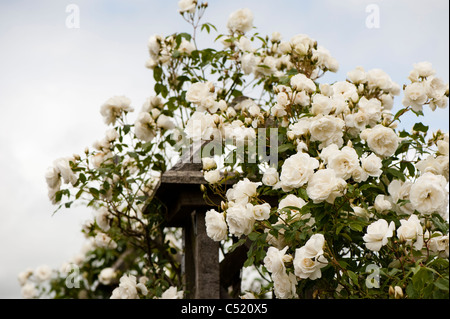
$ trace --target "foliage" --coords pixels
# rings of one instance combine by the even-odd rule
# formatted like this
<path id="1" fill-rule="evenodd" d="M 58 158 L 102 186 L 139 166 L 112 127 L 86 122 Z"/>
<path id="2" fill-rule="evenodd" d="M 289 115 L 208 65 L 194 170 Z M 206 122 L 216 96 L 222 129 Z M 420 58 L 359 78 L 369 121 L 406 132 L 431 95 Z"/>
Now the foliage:
<path id="1" fill-rule="evenodd" d="M 448 298 L 449 288 L 448 253 L 448 135 L 439 130 L 433 132 L 419 120 L 410 131 L 396 129 L 405 114 L 423 115 L 423 107 L 446 108 L 449 88 L 437 77 L 429 62 L 417 63 L 409 76 L 410 84 L 404 85 L 402 106 L 394 115 L 394 99 L 403 91 L 384 71 L 355 68 L 343 81 L 330 84 L 319 82 L 326 72 L 337 72 L 338 64 L 328 51 L 308 36 L 300 34 L 285 42 L 277 32 L 265 37 L 254 30 L 252 13 L 247 9 L 237 11 L 230 16 L 227 34 L 217 34 L 217 28 L 212 23 L 201 23 L 207 4 L 189 0 L 179 2 L 181 15 L 193 28 L 193 32 L 151 37 L 148 44 L 150 57 L 146 65 L 153 73 L 155 94 L 144 103 L 134 122 L 127 121 L 133 108 L 127 97 L 112 97 L 102 106 L 101 113 L 110 127 L 105 137 L 86 150 L 85 154 L 56 160 L 46 175 L 50 198 L 60 209 L 80 202 L 95 211 L 95 219 L 84 225 L 87 247 L 60 271 L 25 271 L 19 277 L 25 297 L 82 298 L 177 298 L 183 295 L 181 264 L 180 230 L 165 227 L 165 204 L 155 196 L 161 174 L 168 170 L 192 143 L 213 139 L 220 142 L 214 157 L 204 154 L 203 165 L 207 187 L 203 188 L 205 199 L 215 193 L 224 199 L 220 205 L 212 206 L 206 217 L 208 236 L 221 243 L 223 252 L 231 251 L 249 240 L 251 244 L 244 267 L 254 267 L 260 277 L 259 286 L 244 296 L 264 298 L 272 293 L 278 298 Z M 198 48 L 199 33 L 213 35 L 220 48 Z M 68 289 L 68 277 L 81 286 Z"/>

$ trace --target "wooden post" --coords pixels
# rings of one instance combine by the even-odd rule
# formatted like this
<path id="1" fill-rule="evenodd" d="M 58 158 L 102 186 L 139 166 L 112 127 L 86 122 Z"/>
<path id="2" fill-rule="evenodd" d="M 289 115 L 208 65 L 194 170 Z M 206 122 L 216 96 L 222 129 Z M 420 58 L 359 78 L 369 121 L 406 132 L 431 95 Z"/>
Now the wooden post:
<path id="1" fill-rule="evenodd" d="M 184 254 L 183 265 L 184 281 L 187 298 L 192 299 L 220 299 L 220 277 L 219 254 L 219 243 L 214 241 L 207 236 L 206 232 L 206 228 L 204 220 L 205 216 L 205 211 L 198 210 L 192 212 L 190 225 L 183 228 L 183 242 Z"/>
<path id="2" fill-rule="evenodd" d="M 195 237 L 194 249 L 195 269 L 195 290 L 194 299 L 220 299 L 220 277 L 219 254 L 219 243 L 214 241 L 206 235 L 205 217 L 206 211 L 194 211 L 192 215 Z"/>

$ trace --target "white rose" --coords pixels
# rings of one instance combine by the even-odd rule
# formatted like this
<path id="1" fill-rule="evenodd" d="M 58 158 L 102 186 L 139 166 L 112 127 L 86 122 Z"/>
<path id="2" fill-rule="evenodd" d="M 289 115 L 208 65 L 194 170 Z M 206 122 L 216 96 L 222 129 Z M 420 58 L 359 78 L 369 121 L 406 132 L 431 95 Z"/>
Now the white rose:
<path id="1" fill-rule="evenodd" d="M 447 210 L 448 200 L 448 192 L 446 189 L 447 181 L 442 175 L 436 175 L 427 172 L 418 178 L 411 187 L 409 196 L 411 203 L 416 210 L 423 214 L 430 214 L 437 212 L 441 214 L 445 214 Z"/>
<path id="2" fill-rule="evenodd" d="M 426 88 L 424 83 L 420 82 L 416 82 L 407 86 L 404 91 L 404 98 L 402 103 L 406 107 L 411 106 L 413 110 L 417 112 L 423 110 L 423 105 L 427 102 L 428 98 Z"/>
<path id="3" fill-rule="evenodd" d="M 308 93 L 312 93 L 316 91 L 316 86 L 314 82 L 303 74 L 300 73 L 292 77 L 290 83 L 293 90 L 300 91 L 304 91 Z"/>
<path id="4" fill-rule="evenodd" d="M 137 118 L 134 124 L 135 124 L 135 131 L 136 137 L 146 142 L 150 142 L 156 135 L 155 127 L 156 125 L 154 121 L 154 120 L 149 113 L 145 112 L 140 112 L 142 113 L 139 113 Z"/>
<path id="5" fill-rule="evenodd" d="M 380 213 L 385 212 L 391 209 L 392 207 L 392 206 L 391 202 L 386 199 L 385 195 L 381 195 L 381 194 L 375 198 L 374 205 L 375 210 Z"/>
<path id="6" fill-rule="evenodd" d="M 347 73 L 347 78 L 352 82 L 356 84 L 365 83 L 367 82 L 367 75 L 363 67 L 358 67 L 355 69 Z"/>
<path id="7" fill-rule="evenodd" d="M 261 75 L 269 76 L 273 74 L 277 71 L 277 64 L 278 60 L 275 58 L 271 56 L 266 56 L 263 60 L 259 62 L 256 68 L 256 74 L 259 75 L 263 74 Z M 258 66 L 261 65 L 263 66 Z"/>
<path id="8" fill-rule="evenodd" d="M 212 83 L 210 82 L 196 82 L 190 86 L 186 94 L 186 100 L 193 103 L 197 104 L 201 104 L 202 100 L 212 94 L 211 90 L 212 88 Z"/>
<path id="9" fill-rule="evenodd" d="M 383 109 L 386 110 L 392 110 L 392 109 L 394 105 L 394 97 L 390 94 L 383 94 L 380 99 L 381 99 Z"/>
<path id="10" fill-rule="evenodd" d="M 328 161 L 335 156 L 340 152 L 339 148 L 336 144 L 332 144 L 322 149 L 320 154 L 319 156 L 323 161 L 324 164 L 328 164 Z"/>
<path id="11" fill-rule="evenodd" d="M 151 58 L 153 58 L 153 60 L 157 60 L 159 54 L 161 49 L 161 45 L 162 37 L 159 35 L 154 35 L 150 37 L 148 41 L 148 47 Z"/>
<path id="12" fill-rule="evenodd" d="M 272 274 L 272 278 L 274 282 L 274 291 L 276 298 L 281 299 L 286 299 L 297 298 L 298 296 L 296 292 L 297 280 L 296 276 L 292 273 L 287 274 L 286 272 L 281 272 L 283 273 Z"/>
<path id="13" fill-rule="evenodd" d="M 326 69 L 332 72 L 337 72 L 339 68 L 339 64 L 337 60 L 336 59 L 332 57 L 331 53 L 325 48 L 321 46 L 318 46 L 317 49 L 313 49 L 312 52 L 313 53 L 312 57 L 313 61 L 316 61 L 319 67 L 323 69 Z"/>
<path id="14" fill-rule="evenodd" d="M 280 32 L 275 31 L 275 32 L 272 33 L 271 37 L 271 41 L 275 43 L 280 42 L 282 40 L 282 36 Z"/>
<path id="15" fill-rule="evenodd" d="M 355 150 L 351 147 L 346 146 L 341 150 L 333 153 L 328 159 L 328 167 L 334 170 L 337 177 L 346 180 L 350 178 L 355 170 L 359 167 L 359 159 L 357 154 Z"/>
<path id="16" fill-rule="evenodd" d="M 106 101 L 101 107 L 100 112 L 103 117 L 105 122 L 108 126 L 110 124 L 114 125 L 117 118 L 121 116 L 125 112 L 132 112 L 134 109 L 130 106 L 131 100 L 124 96 L 114 96 Z"/>
<path id="17" fill-rule="evenodd" d="M 240 299 L 256 299 L 255 295 L 251 292 L 246 292 L 245 294 L 240 296 Z"/>
<path id="18" fill-rule="evenodd" d="M 329 115 L 332 110 L 332 106 L 331 99 L 328 97 L 321 94 L 317 94 L 315 95 L 314 95 L 311 109 L 311 113 L 315 115 L 323 114 L 324 115 Z"/>
<path id="19" fill-rule="evenodd" d="M 278 208 L 281 209 L 282 209 L 286 207 L 295 207 L 301 209 L 306 203 L 303 199 L 292 194 L 289 194 L 279 202 Z"/>
<path id="20" fill-rule="evenodd" d="M 448 258 L 449 256 L 449 236 L 447 235 L 443 236 L 441 232 L 437 232 L 432 235 L 432 236 L 429 242 L 428 241 L 429 248 L 432 252 L 437 253 L 442 257 Z"/>
<path id="21" fill-rule="evenodd" d="M 34 274 L 38 281 L 41 282 L 48 280 L 51 277 L 52 273 L 52 269 L 47 265 L 42 265 L 38 267 L 35 269 Z"/>
<path id="22" fill-rule="evenodd" d="M 291 38 L 290 43 L 292 49 L 292 53 L 301 56 L 307 55 L 311 49 L 315 46 L 316 42 L 308 36 L 303 34 L 298 34 Z"/>
<path id="23" fill-rule="evenodd" d="M 436 108 L 440 108 L 443 109 L 447 108 L 448 104 L 448 98 L 447 96 L 443 96 L 439 98 L 435 98 L 431 100 L 429 105 L 431 110 L 434 111 L 435 111 Z"/>
<path id="24" fill-rule="evenodd" d="M 416 215 L 412 215 L 406 220 L 404 219 L 400 220 L 401 226 L 397 230 L 397 237 L 402 241 L 407 243 L 411 245 L 414 240 L 413 247 L 417 250 L 422 250 L 424 242 L 423 237 L 423 229 L 421 223 Z"/>
<path id="25" fill-rule="evenodd" d="M 30 268 L 24 271 L 19 273 L 18 276 L 18 280 L 20 285 L 22 286 L 26 284 L 29 277 L 32 276 L 33 272 L 33 269 Z"/>
<path id="26" fill-rule="evenodd" d="M 270 113 L 272 116 L 280 118 L 286 116 L 287 114 L 285 107 L 277 103 L 275 105 L 271 107 L 270 112 Z"/>
<path id="27" fill-rule="evenodd" d="M 369 176 L 366 171 L 364 171 L 360 166 L 356 166 L 352 173 L 352 177 L 354 181 L 359 183 L 363 182 L 367 180 Z"/>
<path id="28" fill-rule="evenodd" d="M 125 274 L 120 278 L 120 282 L 119 287 L 115 288 L 112 293 L 111 299 L 139 299 L 138 294 L 136 286 L 136 277 L 132 275 L 129 275 Z"/>
<path id="29" fill-rule="evenodd" d="M 281 169 L 280 179 L 281 185 L 284 191 L 289 191 L 300 187 L 306 184 L 310 178 L 314 174 L 314 170 L 319 167 L 319 161 L 305 153 L 297 153 L 289 158 L 285 160 L 285 161 Z"/>
<path id="30" fill-rule="evenodd" d="M 389 238 L 393 236 L 393 232 L 395 228 L 394 222 L 389 223 L 385 220 L 381 219 L 375 222 L 374 222 L 367 227 L 366 233 L 363 237 L 366 246 L 369 250 L 376 251 L 380 251 L 381 247 L 387 244 Z"/>
<path id="31" fill-rule="evenodd" d="M 444 175 L 448 166 L 448 156 L 442 156 L 434 157 L 433 155 L 429 155 L 427 158 L 416 163 L 415 167 L 423 174 L 427 172 L 429 172 L 438 175 Z M 442 160 L 445 159 L 444 161 Z"/>
<path id="32" fill-rule="evenodd" d="M 289 259 L 286 253 L 288 247 L 287 245 L 284 249 L 280 250 L 274 247 L 269 247 L 267 251 L 266 255 L 263 261 L 266 268 L 269 272 L 273 274 L 277 274 L 284 273 L 286 270 L 284 262 L 288 260 Z"/>
<path id="33" fill-rule="evenodd" d="M 244 204 L 248 203 L 249 199 L 257 195 L 257 188 L 263 184 L 259 182 L 252 182 L 247 178 L 244 179 L 233 185 L 233 188 L 229 189 L 226 194 L 228 200 L 236 203 L 240 203 Z"/>
<path id="34" fill-rule="evenodd" d="M 362 168 L 369 176 L 378 177 L 382 174 L 382 169 L 381 171 L 382 165 L 382 161 L 380 157 L 373 153 L 372 152 L 369 156 L 365 155 L 364 154 L 361 158 L 361 166 Z"/>
<path id="35" fill-rule="evenodd" d="M 399 203 L 400 200 L 405 201 L 409 201 L 410 191 L 412 183 L 408 181 L 404 182 L 397 180 L 393 180 L 388 187 L 388 191 L 391 196 L 393 204 L 395 204 L 394 208 L 399 212 L 405 214 L 411 214 L 414 212 L 414 208 L 410 202 L 405 204 Z"/>
<path id="36" fill-rule="evenodd" d="M 255 104 L 254 104 L 252 105 L 248 108 L 248 110 L 249 114 L 253 117 L 257 118 L 258 117 L 261 115 L 261 110 L 259 106 Z"/>
<path id="37" fill-rule="evenodd" d="M 78 179 L 76 175 L 72 170 L 70 163 L 70 161 L 74 161 L 74 159 L 69 157 L 63 157 L 65 158 L 61 158 L 54 160 L 53 164 L 56 169 L 60 174 L 62 178 L 66 184 L 70 183 L 74 185 Z"/>
<path id="38" fill-rule="evenodd" d="M 343 129 L 345 122 L 341 119 L 330 115 L 322 116 L 320 115 L 315 117 L 311 120 L 309 129 L 311 134 L 311 141 L 319 141 L 323 143 L 319 147 L 320 149 L 334 143 L 340 147 L 343 143 Z"/>
<path id="39" fill-rule="evenodd" d="M 205 171 L 204 174 L 204 178 L 207 182 L 211 184 L 215 184 L 219 182 L 221 179 L 221 175 L 219 170 L 213 170 L 211 171 Z"/>
<path id="40" fill-rule="evenodd" d="M 219 213 L 214 210 L 208 210 L 205 217 L 206 231 L 208 236 L 215 241 L 221 241 L 227 239 L 227 226 L 224 215 L 223 213 Z"/>
<path id="41" fill-rule="evenodd" d="M 335 116 L 344 115 L 350 113 L 349 104 L 347 100 L 341 95 L 334 95 L 331 97 L 332 107 L 332 112 Z"/>
<path id="42" fill-rule="evenodd" d="M 46 173 L 45 176 L 46 181 L 49 189 L 54 189 L 59 190 L 59 189 L 61 185 L 61 181 L 60 174 L 59 170 L 54 167 L 49 167 L 51 168 L 48 168 Z"/>
<path id="43" fill-rule="evenodd" d="M 257 60 L 253 53 L 247 53 L 242 56 L 240 61 L 241 61 L 242 68 L 244 72 L 244 74 L 248 75 L 254 72 L 255 69 L 257 65 Z"/>
<path id="44" fill-rule="evenodd" d="M 246 32 L 250 31 L 253 27 L 253 14 L 249 9 L 245 8 L 246 9 L 241 9 L 234 12 L 230 15 L 227 24 L 228 29 L 232 32 L 246 33 Z"/>
<path id="45" fill-rule="evenodd" d="M 325 201 L 329 203 L 334 203 L 335 197 L 342 196 L 346 185 L 346 183 L 342 178 L 338 178 L 334 170 L 330 169 L 324 169 L 316 172 L 310 179 L 306 190 L 309 197 L 315 203 L 319 203 Z"/>
<path id="46" fill-rule="evenodd" d="M 161 299 L 182 299 L 184 294 L 183 291 L 177 291 L 177 287 L 173 286 L 169 288 L 162 294 Z"/>
<path id="47" fill-rule="evenodd" d="M 179 12 L 182 13 L 186 12 L 193 13 L 194 13 L 196 8 L 197 2 L 197 0 L 181 0 L 178 2 Z"/>
<path id="48" fill-rule="evenodd" d="M 436 72 L 433 68 L 431 63 L 426 61 L 418 63 L 417 63 L 413 65 L 414 67 L 414 71 L 416 71 L 419 77 L 428 77 L 434 75 Z"/>
<path id="49" fill-rule="evenodd" d="M 279 92 L 277 95 L 277 102 L 280 106 L 285 107 L 290 104 L 290 98 L 287 92 Z"/>
<path id="50" fill-rule="evenodd" d="M 157 127 L 167 130 L 170 130 L 174 128 L 175 126 L 175 125 L 171 119 L 171 118 L 163 114 L 160 114 L 156 122 Z"/>
<path id="51" fill-rule="evenodd" d="M 295 105 L 308 106 L 310 105 L 310 100 L 311 102 L 310 96 L 304 91 L 300 91 L 302 92 L 298 92 L 294 93 L 294 103 Z"/>
<path id="52" fill-rule="evenodd" d="M 439 99 L 443 97 L 447 99 L 445 95 L 447 89 L 447 85 L 446 84 L 442 79 L 433 77 L 433 78 L 428 79 L 425 83 L 426 89 L 427 94 L 430 98 Z"/>
<path id="53" fill-rule="evenodd" d="M 106 207 L 102 207 L 95 211 L 95 220 L 97 224 L 100 228 L 101 229 L 106 232 L 110 229 L 110 221 L 112 216 L 111 215 Z"/>
<path id="54" fill-rule="evenodd" d="M 262 179 L 262 183 L 267 186 L 275 186 L 279 181 L 279 176 L 276 168 L 272 167 L 269 167 L 264 173 Z"/>
<path id="55" fill-rule="evenodd" d="M 449 143 L 448 141 L 440 140 L 438 141 L 437 142 L 438 152 L 442 155 L 447 156 L 448 158 L 449 154 Z"/>
<path id="56" fill-rule="evenodd" d="M 367 72 L 367 78 L 368 84 L 370 89 L 379 88 L 386 91 L 387 91 L 391 89 L 393 85 L 393 83 L 391 79 L 388 74 L 386 74 L 383 70 L 379 69 L 374 69 Z"/>
<path id="57" fill-rule="evenodd" d="M 26 283 L 21 289 L 21 293 L 23 298 L 26 299 L 31 299 L 37 297 L 38 293 L 38 291 L 36 288 L 35 284 L 31 283 Z"/>
<path id="58" fill-rule="evenodd" d="M 252 47 L 252 43 L 249 39 L 242 35 L 237 43 L 238 48 L 242 51 L 252 52 L 254 51 Z"/>
<path id="59" fill-rule="evenodd" d="M 151 112 L 154 108 L 161 109 L 163 108 L 164 104 L 160 97 L 156 96 L 152 96 L 148 98 L 147 98 L 143 104 L 141 108 L 141 112 Z"/>
<path id="60" fill-rule="evenodd" d="M 100 283 L 101 283 L 104 285 L 110 285 L 116 277 L 116 272 L 113 268 L 109 267 L 107 268 L 103 268 L 98 277 Z"/>
<path id="61" fill-rule="evenodd" d="M 215 135 L 219 134 L 213 116 L 210 114 L 205 114 L 201 112 L 195 112 L 189 119 L 186 125 L 185 130 L 186 136 L 193 139 L 194 141 L 205 140 L 209 140 Z"/>
<path id="62" fill-rule="evenodd" d="M 299 211 L 292 208 L 289 214 L 281 211 L 279 219 L 280 219 L 284 225 L 287 222 L 291 223 L 300 220 L 309 220 L 305 225 L 312 226 L 315 224 L 315 220 L 310 213 L 304 214 L 300 214 Z M 289 194 L 279 202 L 278 210 L 288 207 L 295 207 L 301 209 L 307 203 L 303 199 L 292 194 Z"/>
<path id="63" fill-rule="evenodd" d="M 296 249 L 295 256 L 293 264 L 294 266 L 295 275 L 303 279 L 310 278 L 308 279 L 315 280 L 321 278 L 322 274 L 320 269 L 326 266 L 328 262 L 323 255 L 323 249 L 325 242 L 323 235 L 319 234 L 314 234 L 303 247 Z"/>
<path id="64" fill-rule="evenodd" d="M 365 208 L 358 206 L 352 206 L 353 214 L 364 219 L 368 221 L 369 219 L 369 218 L 373 217 L 373 214 L 369 213 Z"/>
<path id="65" fill-rule="evenodd" d="M 308 134 L 309 132 L 311 122 L 309 118 L 302 118 L 296 123 L 290 125 L 288 133 L 291 132 L 293 133 L 295 138 Z"/>
<path id="66" fill-rule="evenodd" d="M 257 220 L 265 220 L 269 219 L 270 215 L 271 208 L 270 204 L 266 203 L 262 204 L 253 206 L 253 215 L 256 221 Z"/>
<path id="67" fill-rule="evenodd" d="M 358 101 L 359 96 L 355 85 L 346 81 L 339 81 L 341 82 L 337 82 L 332 85 L 333 91 L 333 97 L 341 97 L 346 101 L 351 101 L 355 102 Z"/>
<path id="68" fill-rule="evenodd" d="M 361 138 L 367 141 L 369 148 L 378 155 L 382 157 L 388 157 L 393 155 L 396 151 L 398 147 L 399 143 L 399 138 L 393 129 L 391 129 L 380 124 L 371 129 L 366 129 L 361 132 Z"/>
<path id="69" fill-rule="evenodd" d="M 117 243 L 107 235 L 104 233 L 99 233 L 95 236 L 94 241 L 96 246 L 98 247 L 105 248 L 109 248 L 113 249 L 117 248 Z"/>
<path id="70" fill-rule="evenodd" d="M 230 234 L 235 235 L 233 236 L 239 237 L 242 235 L 248 235 L 252 231 L 255 221 L 253 213 L 253 208 L 251 204 L 243 205 L 238 204 L 228 208 L 226 212 L 226 220 L 229 230 Z"/>
<path id="71" fill-rule="evenodd" d="M 358 103 L 359 109 L 359 110 L 363 112 L 367 115 L 368 119 L 368 125 L 373 126 L 377 124 L 381 119 L 381 117 L 382 105 L 380 100 L 373 98 L 369 100 L 364 97 L 362 97 Z"/>
<path id="72" fill-rule="evenodd" d="M 191 85 L 186 94 L 186 100 L 193 103 L 197 105 L 198 107 L 197 111 L 202 112 L 206 110 L 210 111 L 211 113 L 215 113 L 217 110 L 217 104 L 214 103 L 217 97 L 213 90 L 215 90 L 214 86 L 211 82 L 201 83 L 203 82 L 198 82 Z"/>
<path id="73" fill-rule="evenodd" d="M 148 58 L 145 63 L 145 67 L 149 69 L 154 70 L 158 64 L 158 60 L 157 62 L 156 60 L 152 58 Z"/>
<path id="74" fill-rule="evenodd" d="M 196 48 L 194 44 L 187 40 L 183 38 L 182 42 L 181 42 L 179 47 L 178 49 L 179 51 L 188 55 L 192 55 L 191 54 Z"/>
<path id="75" fill-rule="evenodd" d="M 208 170 L 212 170 L 217 168 L 217 164 L 215 160 L 213 158 L 209 157 L 207 157 L 200 159 L 202 160 L 202 164 L 203 170 L 207 171 Z"/>
<path id="76" fill-rule="evenodd" d="M 252 127 L 245 127 L 241 121 L 234 121 L 230 126 L 229 122 L 222 126 L 223 134 L 226 144 L 231 144 L 236 146 L 253 145 L 256 141 L 256 130 Z M 239 122 L 241 125 L 234 125 L 234 122 Z"/>

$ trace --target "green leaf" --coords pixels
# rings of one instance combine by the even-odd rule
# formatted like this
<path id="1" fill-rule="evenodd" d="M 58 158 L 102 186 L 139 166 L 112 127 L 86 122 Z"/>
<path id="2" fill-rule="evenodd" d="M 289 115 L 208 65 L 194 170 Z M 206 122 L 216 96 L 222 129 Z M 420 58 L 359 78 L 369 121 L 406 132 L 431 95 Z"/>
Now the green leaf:
<path id="1" fill-rule="evenodd" d="M 128 134 L 130 131 L 131 125 L 125 125 L 124 124 L 123 129 L 124 134 Z"/>
<path id="2" fill-rule="evenodd" d="M 81 174 L 80 172 L 79 177 L 80 182 L 84 184 L 85 183 L 87 179 L 85 175 L 82 173 Z"/>
<path id="3" fill-rule="evenodd" d="M 391 175 L 397 179 L 402 180 L 400 181 L 405 181 L 405 177 L 403 173 L 397 169 L 393 168 L 389 168 L 385 170 L 386 173 Z"/>
<path id="4" fill-rule="evenodd" d="M 252 256 L 248 258 L 245 262 L 243 266 L 244 267 L 249 267 L 253 265 L 255 258 Z"/>
<path id="5" fill-rule="evenodd" d="M 228 253 L 231 253 L 232 252 L 237 248 L 245 243 L 247 239 L 245 238 L 240 239 L 238 242 L 237 242 L 232 245 L 228 250 Z"/>
<path id="6" fill-rule="evenodd" d="M 249 234 L 248 237 L 251 241 L 256 241 L 258 238 L 260 234 L 256 232 L 253 232 Z"/>
<path id="7" fill-rule="evenodd" d="M 92 196 L 96 199 L 99 199 L 99 190 L 95 188 L 91 187 L 90 189 L 89 187 L 89 191 Z"/>
<path id="8" fill-rule="evenodd" d="M 354 285 L 359 286 L 358 277 L 355 273 L 349 270 L 348 269 L 347 273 L 349 277 L 351 280 L 352 285 Z"/>
<path id="9" fill-rule="evenodd" d="M 158 66 L 154 68 L 153 73 L 154 78 L 156 82 L 160 82 L 162 79 L 162 77 L 163 71 L 161 67 Z"/>
<path id="10" fill-rule="evenodd" d="M 350 221 L 349 226 L 352 230 L 359 232 L 362 232 L 363 228 L 363 225 L 357 222 L 351 222 Z"/>
<path id="11" fill-rule="evenodd" d="M 294 145 L 290 143 L 286 143 L 281 145 L 278 147 L 278 153 L 283 153 L 289 150 L 291 150 L 295 149 Z"/>
<path id="12" fill-rule="evenodd" d="M 449 280 L 444 278 L 440 278 L 434 282 L 434 284 L 438 289 L 442 290 L 449 291 Z"/>
<path id="13" fill-rule="evenodd" d="M 413 128 L 414 131 L 418 131 L 420 132 L 427 133 L 427 132 L 429 128 L 430 127 L 423 124 L 424 123 L 418 122 L 420 123 L 416 123 Z"/>

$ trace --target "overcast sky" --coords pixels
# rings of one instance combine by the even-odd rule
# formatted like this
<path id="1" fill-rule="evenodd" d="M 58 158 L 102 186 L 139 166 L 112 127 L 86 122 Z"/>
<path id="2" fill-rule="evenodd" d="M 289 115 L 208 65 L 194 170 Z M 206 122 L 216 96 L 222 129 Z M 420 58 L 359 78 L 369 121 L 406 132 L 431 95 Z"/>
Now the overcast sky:
<path id="1" fill-rule="evenodd" d="M 188 24 L 177 14 L 177 0 L 75 0 L 71 1 L 51 0 L 0 0 L 0 106 L 2 122 L 0 128 L 0 298 L 20 298 L 20 288 L 17 281 L 17 274 L 29 267 L 34 268 L 42 264 L 58 267 L 80 250 L 82 241 L 80 225 L 92 212 L 82 207 L 61 211 L 52 216 L 54 208 L 48 200 L 44 173 L 56 158 L 82 152 L 85 147 L 102 138 L 107 128 L 99 113 L 100 105 L 113 95 L 127 95 L 131 100 L 134 107 L 139 109 L 147 97 L 153 94 L 152 73 L 143 66 L 148 56 L 146 44 L 149 37 L 154 34 L 168 35 L 175 32 L 191 32 Z M 277 0 L 211 0 L 204 20 L 211 22 L 224 32 L 228 15 L 239 8 L 247 7 L 253 11 L 255 17 L 254 24 L 264 36 L 278 30 L 286 40 L 299 33 L 308 34 L 329 50 L 340 63 L 340 71 L 328 80 L 344 80 L 347 72 L 361 65 L 367 70 L 378 67 L 388 72 L 396 83 L 404 84 L 414 62 L 430 61 L 443 79 L 449 82 L 449 2 L 445 0 L 338 0 Z M 426 111 L 422 121 L 434 129 L 440 128 L 448 132 L 448 108 L 434 112 Z M 369 4 L 377 4 L 380 11 L 380 28 L 368 28 L 365 23 L 368 16 L 366 9 Z M 80 28 L 67 28 L 66 21 L 69 14 L 65 11 L 69 4 L 77 4 L 80 14 Z M 209 38 L 202 38 L 199 43 L 210 46 Z M 415 118 L 411 117 L 402 124 L 408 127 Z M 400 107 L 402 99 L 396 99 L 396 108 Z"/>

